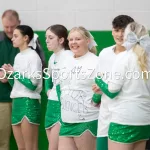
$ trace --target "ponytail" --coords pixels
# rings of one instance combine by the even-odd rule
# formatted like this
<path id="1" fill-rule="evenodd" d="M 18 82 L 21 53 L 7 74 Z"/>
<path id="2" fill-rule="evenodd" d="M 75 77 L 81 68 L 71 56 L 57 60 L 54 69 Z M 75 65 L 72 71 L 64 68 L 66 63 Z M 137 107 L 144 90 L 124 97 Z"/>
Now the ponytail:
<path id="1" fill-rule="evenodd" d="M 41 46 L 39 39 L 37 39 L 36 44 L 36 46 L 37 44 L 36 49 L 33 49 L 31 46 L 32 49 L 36 51 L 40 58 L 42 62 L 42 69 L 46 68 L 46 64 L 44 52 L 43 48 Z"/>

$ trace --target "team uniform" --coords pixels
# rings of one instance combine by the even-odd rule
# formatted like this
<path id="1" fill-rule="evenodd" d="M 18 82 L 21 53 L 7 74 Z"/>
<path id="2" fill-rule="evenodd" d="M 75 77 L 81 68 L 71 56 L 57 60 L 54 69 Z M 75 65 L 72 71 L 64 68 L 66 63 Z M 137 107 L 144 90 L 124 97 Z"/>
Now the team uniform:
<path id="1" fill-rule="evenodd" d="M 48 101 L 46 113 L 45 118 L 45 128 L 48 129 L 52 127 L 57 123 L 60 123 L 60 101 L 58 99 L 56 90 L 56 86 L 59 82 L 59 71 L 62 64 L 61 62 L 65 59 L 64 58 L 69 56 L 73 54 L 72 53 L 71 51 L 63 49 L 56 53 L 53 53 L 49 60 L 47 80 L 46 78 L 45 82 L 46 88 L 46 92 L 51 89 L 51 90 L 48 96 Z"/>
<path id="2" fill-rule="evenodd" d="M 100 107 L 100 111 L 98 121 L 97 141 L 97 150 L 101 149 L 106 150 L 108 149 L 107 136 L 108 138 L 108 130 L 111 117 L 110 104 L 111 106 L 112 101 L 107 95 L 103 94 L 102 94 Z M 102 50 L 99 55 L 99 60 L 97 69 L 98 75 L 100 75 L 102 76 L 104 81 L 107 83 L 109 78 L 111 75 L 111 73 L 112 67 L 116 60 L 117 56 L 121 54 L 122 53 L 117 54 L 116 55 L 114 51 L 115 49 L 115 45 L 108 47 Z"/>
<path id="3" fill-rule="evenodd" d="M 150 84 L 150 80 L 149 75 L 147 80 L 144 80 L 139 66 L 136 54 L 134 53 L 132 49 L 124 52 L 123 55 L 119 56 L 116 61 L 113 67 L 112 72 L 112 77 L 109 81 L 109 91 L 113 92 L 119 90 L 117 91 L 121 90 L 118 96 L 113 100 L 112 99 L 112 104 L 110 108 L 111 112 L 111 117 L 108 135 L 109 135 L 109 139 L 117 142 L 126 143 L 133 143 L 141 140 L 145 140 L 149 139 L 150 135 Z M 148 72 L 150 69 L 150 55 L 148 55 Z M 116 78 L 115 73 L 116 72 L 118 72 L 121 76 Z"/>
<path id="4" fill-rule="evenodd" d="M 30 122 L 28 123 L 36 124 L 40 124 L 40 114 L 41 108 L 39 100 L 41 99 L 40 93 L 42 89 L 42 65 L 41 60 L 37 53 L 33 50 L 30 48 L 26 49 L 26 50 L 19 52 L 15 58 L 13 69 L 14 67 L 14 72 L 12 75 L 14 79 L 14 82 L 10 97 L 13 99 L 12 112 L 12 125 L 16 125 L 22 122 L 23 118 L 26 117 L 26 119 Z"/>
<path id="5" fill-rule="evenodd" d="M 93 83 L 94 85 L 94 80 L 96 73 L 96 69 L 95 71 L 98 61 L 98 57 L 92 53 L 88 51 L 85 55 L 77 58 L 72 57 L 67 57 L 63 64 L 61 68 L 60 75 L 60 89 L 61 93 L 60 97 L 61 103 L 61 117 L 62 123 L 60 131 L 60 136 L 64 136 L 73 137 L 81 136 L 85 131 L 89 131 L 93 136 L 96 136 L 97 132 L 97 121 L 99 112 L 99 108 L 94 107 L 91 102 L 93 93 L 92 88 Z"/>

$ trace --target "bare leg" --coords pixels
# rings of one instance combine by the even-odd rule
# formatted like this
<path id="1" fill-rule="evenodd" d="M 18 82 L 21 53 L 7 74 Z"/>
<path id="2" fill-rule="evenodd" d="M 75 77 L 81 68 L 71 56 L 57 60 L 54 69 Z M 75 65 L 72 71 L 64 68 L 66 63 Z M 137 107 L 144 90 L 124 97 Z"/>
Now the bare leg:
<path id="1" fill-rule="evenodd" d="M 108 150 L 135 150 L 133 149 L 134 145 L 135 144 L 127 144 L 119 143 L 109 140 L 108 141 Z"/>
<path id="2" fill-rule="evenodd" d="M 49 150 L 58 150 L 58 146 L 59 136 L 60 124 L 59 123 L 55 124 L 52 128 L 46 130 L 47 135 L 49 143 Z"/>
<path id="3" fill-rule="evenodd" d="M 21 128 L 21 124 L 17 124 L 19 125 L 13 125 L 12 127 L 14 136 L 17 144 L 18 150 L 25 150 L 25 145 L 22 133 Z"/>
<path id="4" fill-rule="evenodd" d="M 134 150 L 145 150 L 146 142 L 147 141 L 141 141 L 134 143 Z"/>
<path id="5" fill-rule="evenodd" d="M 26 118 L 24 118 L 21 124 L 21 126 L 23 137 L 25 144 L 25 146 L 26 150 L 38 150 L 38 125 L 30 124 Z"/>
<path id="6" fill-rule="evenodd" d="M 96 137 L 95 137 L 88 131 L 87 131 L 84 133 L 79 137 L 74 137 L 75 142 L 78 149 L 79 150 L 96 150 Z"/>
<path id="7" fill-rule="evenodd" d="M 71 137 L 59 137 L 59 143 L 58 150 L 78 150 L 76 146 L 73 138 Z"/>

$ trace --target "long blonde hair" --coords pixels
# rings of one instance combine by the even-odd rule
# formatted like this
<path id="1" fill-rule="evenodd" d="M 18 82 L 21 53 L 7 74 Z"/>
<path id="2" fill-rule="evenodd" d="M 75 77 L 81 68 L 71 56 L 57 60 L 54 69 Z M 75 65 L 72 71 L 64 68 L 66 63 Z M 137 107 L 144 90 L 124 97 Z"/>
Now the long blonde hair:
<path id="1" fill-rule="evenodd" d="M 71 29 L 69 34 L 72 32 L 76 31 L 80 33 L 83 37 L 87 39 L 91 39 L 91 37 L 89 31 L 84 28 L 85 27 L 80 26 L 79 27 L 75 27 Z M 95 46 L 94 46 L 90 49 L 89 47 L 89 51 L 95 54 L 97 54 L 97 50 Z"/>
<path id="2" fill-rule="evenodd" d="M 145 80 L 146 78 L 147 80 L 147 73 L 146 73 L 148 70 L 147 66 L 148 62 L 146 52 L 144 48 L 139 45 L 141 44 L 137 43 L 133 48 L 134 53 L 138 56 L 137 57 L 138 64 L 143 74 Z M 141 39 L 139 38 L 147 34 L 148 34 L 148 30 L 142 25 L 135 22 L 131 22 L 133 23 L 130 23 L 127 27 L 125 32 L 131 32 L 131 31 L 135 33 L 138 39 Z M 126 34 L 127 36 L 127 33 Z"/>

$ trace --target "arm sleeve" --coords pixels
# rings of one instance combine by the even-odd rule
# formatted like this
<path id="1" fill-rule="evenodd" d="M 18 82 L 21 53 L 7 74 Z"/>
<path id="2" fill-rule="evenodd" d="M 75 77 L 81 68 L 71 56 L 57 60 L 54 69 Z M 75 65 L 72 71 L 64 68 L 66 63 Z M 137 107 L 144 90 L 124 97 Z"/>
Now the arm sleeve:
<path id="1" fill-rule="evenodd" d="M 12 75 L 12 76 L 25 86 L 29 89 L 33 91 L 37 88 L 37 86 L 33 84 L 31 80 L 23 76 L 18 72 L 14 72 Z M 12 84 L 12 81 L 9 83 Z"/>
<path id="2" fill-rule="evenodd" d="M 102 91 L 104 93 L 110 98 L 112 99 L 118 95 L 119 93 L 120 92 L 111 93 L 108 88 L 108 84 L 105 83 L 101 78 L 102 77 L 97 77 L 99 78 L 95 78 L 95 82 L 99 87 Z"/>
<path id="3" fill-rule="evenodd" d="M 98 94 L 94 93 L 92 99 L 93 102 L 97 104 L 99 104 L 101 101 L 101 94 Z"/>
<path id="4" fill-rule="evenodd" d="M 111 76 L 109 76 L 108 83 L 107 85 L 104 81 L 103 81 L 101 77 L 95 79 L 95 81 L 97 84 L 106 95 L 112 99 L 118 95 L 121 89 L 124 84 L 126 71 L 127 70 L 128 62 L 128 57 L 127 53 L 122 53 L 120 56 L 120 54 L 118 55 L 116 60 L 112 68 Z"/>
<path id="5" fill-rule="evenodd" d="M 45 92 L 48 93 L 46 92 L 50 89 L 52 89 L 53 85 L 52 78 L 47 75 L 45 75 Z"/>
<path id="6" fill-rule="evenodd" d="M 52 89 L 53 86 L 52 75 L 51 62 L 51 58 L 50 58 L 48 63 L 48 67 L 47 74 L 45 74 L 45 92 L 47 93 L 48 90 Z"/>
<path id="7" fill-rule="evenodd" d="M 99 104 L 101 101 L 101 96 L 103 95 L 95 93 L 94 93 L 92 97 L 92 101 L 97 104 Z M 100 68 L 101 64 L 100 66 L 101 62 L 100 56 L 98 57 L 98 61 L 95 71 L 95 79 L 98 75 L 99 73 L 100 75 L 99 71 L 100 73 Z"/>
<path id="8" fill-rule="evenodd" d="M 12 88 L 14 84 L 14 79 L 13 75 L 10 75 L 10 76 L 8 80 L 8 81 L 11 86 Z M 9 75 L 7 75 L 7 79 L 8 77 Z"/>
<path id="9" fill-rule="evenodd" d="M 59 83 L 56 87 L 56 90 L 59 102 L 61 102 L 61 90 L 60 85 Z"/>

